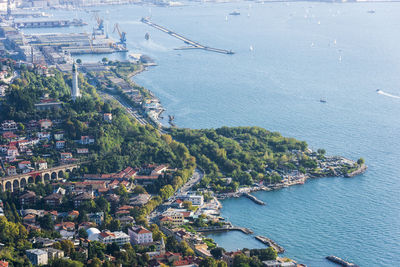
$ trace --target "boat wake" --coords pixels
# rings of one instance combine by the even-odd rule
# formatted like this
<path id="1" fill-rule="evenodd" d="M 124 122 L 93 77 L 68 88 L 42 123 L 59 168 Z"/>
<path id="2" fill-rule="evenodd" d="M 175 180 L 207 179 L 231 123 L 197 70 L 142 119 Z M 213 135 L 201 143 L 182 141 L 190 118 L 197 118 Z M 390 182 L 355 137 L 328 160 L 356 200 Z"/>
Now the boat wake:
<path id="1" fill-rule="evenodd" d="M 400 99 L 400 96 L 396 95 L 393 95 L 389 93 L 387 93 L 381 90 L 377 90 L 377 93 L 385 96 L 393 98 Z"/>

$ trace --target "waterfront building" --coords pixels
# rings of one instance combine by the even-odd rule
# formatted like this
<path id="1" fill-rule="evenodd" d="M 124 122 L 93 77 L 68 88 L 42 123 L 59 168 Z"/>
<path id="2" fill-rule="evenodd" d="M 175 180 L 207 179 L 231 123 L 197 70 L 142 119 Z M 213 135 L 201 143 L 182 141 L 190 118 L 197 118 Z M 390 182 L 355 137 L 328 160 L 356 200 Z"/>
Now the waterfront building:
<path id="1" fill-rule="evenodd" d="M 80 90 L 78 84 L 78 71 L 76 67 L 75 62 L 72 67 L 72 91 L 71 93 L 72 99 L 74 102 L 77 98 L 81 97 Z"/>

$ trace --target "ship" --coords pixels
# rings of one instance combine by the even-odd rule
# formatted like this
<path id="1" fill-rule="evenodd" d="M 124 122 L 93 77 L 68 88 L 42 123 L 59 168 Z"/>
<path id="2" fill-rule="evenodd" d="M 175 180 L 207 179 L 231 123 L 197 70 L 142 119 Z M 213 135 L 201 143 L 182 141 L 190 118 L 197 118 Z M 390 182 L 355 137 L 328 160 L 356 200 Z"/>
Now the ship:
<path id="1" fill-rule="evenodd" d="M 234 11 L 228 14 L 231 15 L 236 16 L 241 14 L 239 13 L 241 12 L 239 12 L 235 10 L 236 11 Z"/>

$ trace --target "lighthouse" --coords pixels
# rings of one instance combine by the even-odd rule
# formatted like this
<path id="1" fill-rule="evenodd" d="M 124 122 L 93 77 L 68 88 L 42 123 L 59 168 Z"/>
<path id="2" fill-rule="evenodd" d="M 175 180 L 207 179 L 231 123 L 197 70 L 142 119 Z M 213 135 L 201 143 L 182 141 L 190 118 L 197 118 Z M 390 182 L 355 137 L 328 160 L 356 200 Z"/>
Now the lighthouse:
<path id="1" fill-rule="evenodd" d="M 78 84 L 78 72 L 75 63 L 74 63 L 72 67 L 72 93 L 71 91 L 72 100 L 74 101 L 81 96 Z"/>

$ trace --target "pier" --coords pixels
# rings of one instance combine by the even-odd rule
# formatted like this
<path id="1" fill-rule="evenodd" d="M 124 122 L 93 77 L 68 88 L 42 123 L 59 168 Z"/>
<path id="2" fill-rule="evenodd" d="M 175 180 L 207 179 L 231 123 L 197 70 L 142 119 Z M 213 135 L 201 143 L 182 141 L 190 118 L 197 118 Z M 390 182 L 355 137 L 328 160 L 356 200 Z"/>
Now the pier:
<path id="1" fill-rule="evenodd" d="M 154 23 L 147 18 L 142 18 L 141 21 L 142 22 L 150 26 L 168 34 L 180 40 L 189 45 L 190 46 L 186 47 L 177 48 L 177 50 L 198 49 L 200 49 L 213 52 L 225 54 L 234 54 L 234 52 L 230 50 L 226 50 L 222 49 L 214 48 L 207 46 L 201 44 L 195 41 L 189 39 L 179 34 L 164 27 Z"/>
<path id="2" fill-rule="evenodd" d="M 266 237 L 262 236 L 255 236 L 255 240 L 256 239 L 261 242 L 265 244 L 270 247 L 271 247 L 277 251 L 277 253 L 284 253 L 285 251 L 285 249 L 272 240 Z"/>
<path id="3" fill-rule="evenodd" d="M 248 198 L 252 200 L 254 202 L 259 205 L 264 205 L 266 204 L 262 201 L 258 199 L 254 196 L 248 193 L 243 194 Z"/>
<path id="4" fill-rule="evenodd" d="M 348 262 L 336 256 L 330 255 L 332 256 L 327 256 L 326 259 L 330 261 L 345 267 L 359 267 L 359 266 L 353 263 Z"/>

